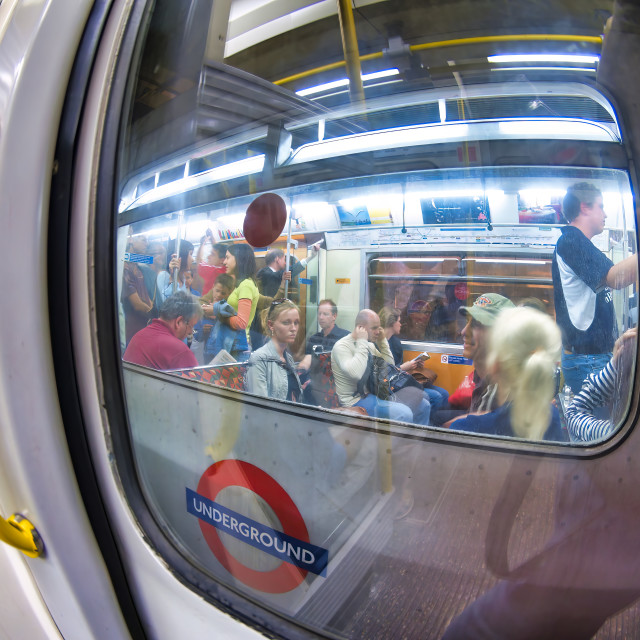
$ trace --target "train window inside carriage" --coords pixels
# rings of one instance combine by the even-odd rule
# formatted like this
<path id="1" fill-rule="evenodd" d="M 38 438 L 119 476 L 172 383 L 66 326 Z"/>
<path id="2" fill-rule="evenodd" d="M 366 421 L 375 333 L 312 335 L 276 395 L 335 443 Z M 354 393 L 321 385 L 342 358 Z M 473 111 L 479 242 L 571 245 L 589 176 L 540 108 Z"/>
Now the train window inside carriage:
<path id="1" fill-rule="evenodd" d="M 200 324 L 191 340 L 183 317 L 178 331 L 162 314 L 162 299 L 187 286 L 181 266 L 198 256 L 205 265 L 215 242 L 227 247 L 244 243 L 243 228 L 247 207 L 260 193 L 275 192 L 287 202 L 287 225 L 272 246 L 254 248 L 259 267 L 269 248 L 290 248 L 292 256 L 304 261 L 315 242 L 324 241 L 319 253 L 287 288 L 300 310 L 301 329 L 289 349 L 300 362 L 307 338 L 318 331 L 319 302 L 329 299 L 338 306 L 336 325 L 352 332 L 361 308 L 397 310 L 403 363 L 427 351 L 425 387 L 443 390 L 451 398 L 471 385 L 492 387 L 495 403 L 484 416 L 509 406 L 509 393 L 486 371 L 479 377 L 479 350 L 469 359 L 463 333 L 473 304 L 497 294 L 517 305 L 534 306 L 553 323 L 560 322 L 555 297 L 562 277 L 568 284 L 566 317 L 582 332 L 595 304 L 607 306 L 607 337 L 594 371 L 606 367 L 616 337 L 637 325 L 636 270 L 621 288 L 605 288 L 605 277 L 579 288 L 576 267 L 567 257 L 559 280 L 554 278 L 554 249 L 563 232 L 562 202 L 572 184 L 594 184 L 608 217 L 601 230 L 584 241 L 597 264 L 618 264 L 638 252 L 632 189 L 613 108 L 588 80 L 567 82 L 564 76 L 536 76 L 537 89 L 516 75 L 503 85 L 468 74 L 468 95 L 458 87 L 464 65 L 441 88 L 403 69 L 400 92 L 391 81 L 365 83 L 366 102 L 360 105 L 335 87 L 313 91 L 258 62 L 267 42 L 212 62 L 174 45 L 160 53 L 155 45 L 169 34 L 170 3 L 157 2 L 134 88 L 120 161 L 116 270 L 120 334 L 115 338 L 123 356 L 134 335 L 156 324 L 194 357 L 174 360 L 175 366 L 156 366 L 124 356 L 122 367 L 130 439 L 138 477 L 148 506 L 180 553 L 212 580 L 311 629 L 349 636 L 348 615 L 336 615 L 328 603 L 356 592 L 368 565 L 352 561 L 351 550 L 371 555 L 359 541 L 378 516 L 386 525 L 392 520 L 388 499 L 397 484 L 396 468 L 406 463 L 414 466 L 428 439 L 453 447 L 457 443 L 532 451 L 548 445 L 556 453 L 603 443 L 623 423 L 631 386 L 614 384 L 606 407 L 592 410 L 584 398 L 570 437 L 571 395 L 559 358 L 594 355 L 586 345 L 564 343 L 550 374 L 558 384 L 551 413 L 561 435 L 541 445 L 541 434 L 465 431 L 446 421 L 418 425 L 410 418 L 378 422 L 364 412 L 344 410 L 327 354 L 313 356 L 315 394 L 304 403 L 260 396 L 246 391 L 249 365 L 241 359 L 212 364 L 205 353 L 212 330 Z M 418 454 L 390 447 L 388 428 L 394 436 L 412 438 Z M 205 286 L 211 270 L 193 264 L 193 291 Z M 634 371 L 635 349 L 627 342 L 625 371 Z M 470 398 L 442 410 L 469 412 Z M 179 269 L 170 269 L 173 252 L 183 260 Z M 611 385 L 611 370 L 594 384 Z"/>

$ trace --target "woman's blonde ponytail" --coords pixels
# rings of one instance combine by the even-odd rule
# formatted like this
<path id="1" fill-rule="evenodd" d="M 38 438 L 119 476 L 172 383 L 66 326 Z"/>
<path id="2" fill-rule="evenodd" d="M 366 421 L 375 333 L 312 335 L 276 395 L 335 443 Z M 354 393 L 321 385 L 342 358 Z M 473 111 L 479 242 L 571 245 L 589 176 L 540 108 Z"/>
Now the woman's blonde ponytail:
<path id="1" fill-rule="evenodd" d="M 542 439 L 549 425 L 551 416 L 551 403 L 555 389 L 555 368 L 560 357 L 561 337 L 558 327 L 548 315 L 528 307 L 519 307 L 501 312 L 491 332 L 487 362 L 489 370 L 495 370 L 501 395 L 511 404 L 510 419 L 514 434 L 518 437 L 534 440 Z"/>

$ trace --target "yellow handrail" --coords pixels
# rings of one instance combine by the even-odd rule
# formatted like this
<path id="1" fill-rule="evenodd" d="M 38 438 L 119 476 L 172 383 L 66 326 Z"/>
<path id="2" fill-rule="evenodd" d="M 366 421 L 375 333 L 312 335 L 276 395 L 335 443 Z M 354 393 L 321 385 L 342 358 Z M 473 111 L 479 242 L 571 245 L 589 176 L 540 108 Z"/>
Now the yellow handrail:
<path id="1" fill-rule="evenodd" d="M 416 51 L 451 46 L 459 46 L 463 45 L 496 42 L 523 41 L 555 41 L 586 42 L 592 44 L 602 44 L 602 36 L 581 36 L 554 34 L 521 34 L 519 35 L 510 35 L 482 36 L 419 44 L 410 46 L 411 51 Z"/>
<path id="2" fill-rule="evenodd" d="M 445 47 L 496 42 L 539 41 L 554 41 L 579 42 L 602 45 L 602 36 L 585 36 L 554 34 L 519 34 L 512 35 L 481 36 L 424 43 L 410 46 L 410 51 L 417 51 Z M 275 85 L 284 85 L 313 75 L 347 66 L 343 60 L 338 62 L 328 64 L 295 74 L 275 81 Z M 384 57 L 384 51 L 358 56 L 361 62 Z"/>

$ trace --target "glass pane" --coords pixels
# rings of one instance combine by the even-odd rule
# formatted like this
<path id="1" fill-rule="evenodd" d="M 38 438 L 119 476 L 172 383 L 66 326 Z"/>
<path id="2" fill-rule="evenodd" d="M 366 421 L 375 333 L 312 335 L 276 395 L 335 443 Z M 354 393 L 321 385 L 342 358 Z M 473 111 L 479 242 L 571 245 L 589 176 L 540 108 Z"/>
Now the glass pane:
<path id="1" fill-rule="evenodd" d="M 436 3 L 373 3 L 356 10 L 357 51 L 343 54 L 341 28 L 335 6 L 298 6 L 290 13 L 277 3 L 258 4 L 248 13 L 233 0 L 226 15 L 168 0 L 158 0 L 151 14 L 140 58 L 131 69 L 132 102 L 125 105 L 118 182 L 116 265 L 125 392 L 136 470 L 151 511 L 179 552 L 203 573 L 202 584 L 222 583 L 254 602 L 317 632 L 356 638 L 420 637 L 420 624 L 439 638 L 451 617 L 487 589 L 493 579 L 476 554 L 460 566 L 429 550 L 446 547 L 451 524 L 469 517 L 456 511 L 468 486 L 480 504 L 482 486 L 494 496 L 518 454 L 543 451 L 563 459 L 610 439 L 625 420 L 633 381 L 637 311 L 637 238 L 631 175 L 615 110 L 595 82 L 601 43 L 592 13 L 580 14 L 587 37 L 520 37 L 532 24 L 520 8 L 509 38 L 451 39 L 456 21 L 448 14 L 434 21 Z M 534 482 L 526 517 L 550 507 L 547 484 L 558 469 L 550 463 Z M 529 538 L 514 552 L 522 562 L 550 532 L 547 520 L 533 523 Z M 461 609 L 440 606 L 435 585 L 454 580 Z M 397 592 L 424 603 L 410 611 L 392 595 Z M 567 22 L 554 12 L 554 34 Z M 457 464 L 464 466 L 465 482 L 458 487 Z M 414 521 L 396 524 L 415 508 Z M 479 19 L 474 2 L 462 6 Z"/>

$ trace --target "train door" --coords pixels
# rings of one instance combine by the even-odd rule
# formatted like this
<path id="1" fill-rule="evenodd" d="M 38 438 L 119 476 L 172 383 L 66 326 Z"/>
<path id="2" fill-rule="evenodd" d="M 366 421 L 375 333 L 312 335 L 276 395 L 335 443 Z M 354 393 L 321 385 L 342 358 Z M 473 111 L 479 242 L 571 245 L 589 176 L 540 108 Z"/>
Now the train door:
<path id="1" fill-rule="evenodd" d="M 166 301 L 178 304 L 185 281 L 181 274 L 205 229 L 227 246 L 227 268 L 253 309 L 251 252 L 248 213 L 266 192 L 279 197 L 303 247 L 325 242 L 317 262 L 319 287 L 337 305 L 338 326 L 353 333 L 339 348 L 354 349 L 362 309 L 400 308 L 404 351 L 426 351 L 442 365 L 438 377 L 454 396 L 456 376 L 473 362 L 476 389 L 486 382 L 473 323 L 462 342 L 463 318 L 495 303 L 515 307 L 531 296 L 543 305 L 541 325 L 555 335 L 551 264 L 567 192 L 586 183 L 601 197 L 610 219 L 588 251 L 614 261 L 638 248 L 633 206 L 634 176 L 625 159 L 625 134 L 613 102 L 592 82 L 599 51 L 596 36 L 583 36 L 578 55 L 541 70 L 527 57 L 524 71 L 495 51 L 461 49 L 455 70 L 430 58 L 430 38 L 407 27 L 433 23 L 416 7 L 403 7 L 405 56 L 396 57 L 393 36 L 379 58 L 346 53 L 347 84 L 320 63 L 291 67 L 292 34 L 281 34 L 229 52 L 222 60 L 202 60 L 207 22 L 185 15 L 183 38 L 174 42 L 175 5 L 158 2 L 144 23 L 134 65 L 127 63 L 105 123 L 100 163 L 86 169 L 96 176 L 95 208 L 79 206 L 88 216 L 77 238 L 95 233 L 95 288 L 89 286 L 83 309 L 95 303 L 96 317 L 77 319 L 98 342 L 77 359 L 88 404 L 102 399 L 105 411 L 88 427 L 99 445 L 103 482 L 113 483 L 101 435 L 107 423 L 124 496 L 152 546 L 184 584 L 206 600 L 279 635 L 314 633 L 347 637 L 472 635 L 485 621 L 502 633 L 520 623 L 543 637 L 551 626 L 585 636 L 634 599 L 633 570 L 618 547 L 599 543 L 602 527 L 614 526 L 628 479 L 633 483 L 634 433 L 620 421 L 631 398 L 622 386 L 608 437 L 571 442 L 561 397 L 550 404 L 551 367 L 547 367 L 543 399 L 520 410 L 552 420 L 549 435 L 506 428 L 518 373 L 488 389 L 489 413 L 453 425 L 439 424 L 401 401 L 380 405 L 360 393 L 333 351 L 328 361 L 326 394 L 312 403 L 291 402 L 272 352 L 234 353 L 233 361 L 157 366 L 138 354 L 138 339 L 114 311 L 127 309 L 131 277 L 154 268 L 149 245 L 165 245 L 169 272 L 161 269 L 154 285 L 171 282 Z M 163 616 L 154 601 L 158 589 L 173 592 L 171 581 L 149 584 L 139 576 L 134 596 L 146 615 Z M 304 41 L 340 46 L 338 25 L 329 21 L 295 30 Z M 608 299 L 616 314 L 607 339 L 630 326 L 624 304 L 632 290 L 623 287 Z M 152 323 L 181 319 L 184 329 L 198 314 L 166 306 Z M 273 348 L 279 310 L 298 311 L 277 298 L 266 309 Z M 557 609 L 557 589 L 580 609 L 580 623 Z M 583 562 L 572 541 L 601 548 L 594 562 Z M 506 352 L 526 343 L 518 336 L 497 349 L 494 363 Z M 532 608 L 516 607 L 520 577 Z M 512 615 L 496 622 L 491 613 L 505 601 Z M 388 18 L 386 4 L 369 9 L 380 25 Z M 487 58 L 483 71 L 464 62 L 466 55 Z M 97 353 L 102 366 L 96 379 L 90 375 Z M 519 361 L 546 349 L 535 345 Z M 134 562 L 128 570 L 140 576 L 143 570 Z M 614 482 L 613 468 L 626 469 Z M 601 566 L 616 566 L 615 577 Z"/>
<path id="2" fill-rule="evenodd" d="M 512 587 L 524 575 L 533 609 L 515 609 L 502 626 L 514 626 L 517 614 L 544 633 L 552 625 L 584 635 L 634 599 L 634 573 L 618 546 L 603 545 L 595 562 L 585 563 L 571 545 L 598 544 L 601 528 L 612 526 L 634 480 L 634 432 L 623 418 L 631 397 L 623 390 L 607 438 L 570 443 L 562 403 L 547 411 L 557 428 L 546 440 L 522 430 L 506 435 L 495 428 L 509 407 L 508 393 L 494 388 L 503 413 L 481 419 L 497 430 L 481 433 L 436 424 L 399 402 L 379 416 L 369 402 L 353 406 L 333 355 L 328 364 L 326 397 L 316 404 L 295 402 L 268 383 L 274 366 L 230 345 L 233 361 L 156 366 L 136 355 L 137 335 L 176 320 L 175 339 L 185 340 L 198 314 L 178 307 L 190 256 L 207 230 L 227 248 L 227 269 L 253 306 L 247 213 L 261 194 L 274 193 L 285 203 L 286 215 L 324 291 L 335 302 L 343 329 L 356 331 L 362 308 L 392 306 L 406 315 L 404 351 L 430 349 L 446 369 L 470 365 L 466 343 L 460 344 L 461 318 L 501 296 L 516 305 L 536 293 L 547 301 L 546 325 L 553 325 L 549 276 L 554 245 L 562 231 L 558 205 L 572 185 L 588 183 L 600 194 L 610 215 L 606 232 L 593 247 L 607 256 L 636 251 L 632 174 L 624 154 L 625 134 L 612 101 L 591 82 L 599 47 L 585 35 L 583 56 L 568 70 L 511 69 L 484 52 L 489 65 L 479 77 L 461 61 L 453 73 L 422 54 L 427 35 L 403 31 L 409 58 L 401 63 L 390 48 L 382 53 L 383 64 L 354 73 L 347 50 L 348 92 L 323 82 L 323 69 L 294 78 L 289 35 L 276 35 L 247 47 L 236 40 L 221 60 L 203 55 L 211 33 L 203 6 L 157 2 L 148 12 L 131 13 L 119 58 L 104 61 L 103 75 L 94 74 L 96 97 L 104 91 L 104 78 L 115 77 L 105 111 L 85 118 L 79 157 L 90 157 L 98 139 L 101 152 L 76 173 L 71 244 L 80 265 L 70 276 L 77 301 L 72 320 L 77 368 L 92 457 L 143 624 L 155 633 L 174 633 L 193 609 L 206 627 L 221 608 L 242 622 L 281 636 L 320 634 L 354 637 L 423 636 L 471 632 L 477 615 L 495 625 L 491 608 L 518 598 Z M 130 332 L 132 277 L 143 299 L 149 270 L 157 273 L 153 290 L 165 298 L 151 324 Z M 557 588 L 577 603 L 584 625 L 554 609 Z M 612 298 L 618 332 L 629 327 L 626 287 Z M 339 44 L 337 24 L 327 21 L 315 37 Z M 165 263 L 157 266 L 150 245 L 165 246 Z M 382 3 L 369 9 L 383 23 L 388 9 Z M 326 252 L 312 260 L 311 247 L 321 239 Z M 265 307 L 277 322 L 280 299 Z M 309 38 L 315 27 L 302 25 L 296 36 Z M 601 565 L 616 566 L 615 575 L 602 573 Z M 614 482 L 613 468 L 626 468 Z M 83 246 L 91 238 L 87 264 Z M 406 19 L 419 9 L 406 6 Z"/>
<path id="3" fill-rule="evenodd" d="M 619 1 L 601 50 L 606 13 L 594 6 L 496 7 L 494 3 L 375 2 L 359 7 L 257 5 L 159 1 L 82 4 L 54 2 L 17 7 L 2 45 L 24 40 L 9 69 L 17 79 L 1 141 L 8 224 L 4 253 L 20 264 L 26 247 L 38 258 L 25 269 L 28 285 L 8 288 L 3 346 L 6 434 L 2 466 L 12 478 L 2 503 L 16 497 L 43 537 L 47 555 L 20 566 L 25 583 L 42 596 L 36 626 L 67 637 L 172 637 L 185 633 L 231 637 L 475 637 L 486 627 L 497 637 L 619 637 L 638 628 L 637 503 L 638 445 L 635 343 L 627 341 L 625 366 L 596 432 L 569 432 L 569 398 L 549 388 L 561 355 L 592 356 L 567 342 L 560 348 L 552 262 L 567 193 L 592 193 L 584 212 L 607 211 L 587 251 L 603 264 L 634 264 L 629 279 L 597 280 L 593 294 L 605 289 L 612 320 L 606 340 L 636 326 L 637 237 L 636 190 L 637 122 L 632 85 L 623 78 L 638 57 L 635 6 Z M 482 377 L 491 402 L 456 426 L 435 420 L 403 403 L 398 392 L 378 404 L 368 364 L 352 373 L 339 354 L 398 338 L 402 362 L 426 351 L 448 396 L 471 368 L 480 371 L 479 325 L 492 306 L 515 307 L 534 297 L 542 308 L 532 312 L 555 345 L 542 377 L 540 402 L 525 405 L 553 422 L 553 432 L 527 430 L 527 419 L 511 421 L 513 379 L 499 378 L 502 356 L 524 340 L 493 341 Z M 327 351 L 312 356 L 326 376 L 312 403 L 295 395 L 300 353 L 257 356 L 245 327 L 264 305 L 267 349 L 286 343 L 280 314 L 301 318 L 307 337 L 316 332 L 323 298 L 344 338 L 334 359 Z M 228 358 L 206 361 L 193 353 L 202 338 L 201 301 L 189 292 L 189 278 L 208 274 L 189 264 L 207 238 L 226 249 L 228 319 L 216 327 Z M 255 258 L 293 236 L 301 263 L 297 300 L 261 295 L 254 285 Z M 261 232 L 285 213 L 266 245 L 251 241 L 247 210 L 267 192 L 281 204 L 259 209 Z M 66 95 L 40 67 L 56 32 L 71 36 L 50 62 L 71 79 Z M 30 312 L 30 336 L 15 339 L 14 319 Z M 33 100 L 23 74 L 43 82 L 43 105 Z M 38 180 L 26 182 L 20 154 L 22 145 Z M 41 222 L 50 186 L 47 257 Z M 571 299 L 587 314 L 591 293 Z M 536 345 L 516 365 L 547 348 Z"/>

